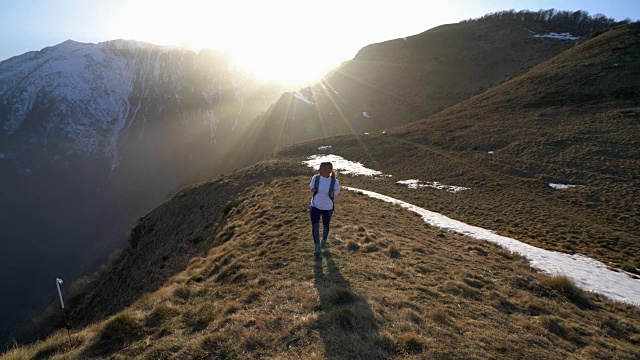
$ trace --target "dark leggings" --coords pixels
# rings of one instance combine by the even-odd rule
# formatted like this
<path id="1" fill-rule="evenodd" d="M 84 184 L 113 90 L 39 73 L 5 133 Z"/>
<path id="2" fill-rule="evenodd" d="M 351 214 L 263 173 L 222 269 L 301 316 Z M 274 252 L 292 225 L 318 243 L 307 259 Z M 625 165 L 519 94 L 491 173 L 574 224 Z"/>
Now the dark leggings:
<path id="1" fill-rule="evenodd" d="M 315 244 L 319 244 L 319 220 L 322 215 L 323 229 L 323 241 L 326 241 L 327 237 L 328 237 L 330 220 L 333 212 L 333 210 L 320 210 L 311 205 L 310 210 L 310 215 L 312 226 L 312 231 L 314 242 Z"/>

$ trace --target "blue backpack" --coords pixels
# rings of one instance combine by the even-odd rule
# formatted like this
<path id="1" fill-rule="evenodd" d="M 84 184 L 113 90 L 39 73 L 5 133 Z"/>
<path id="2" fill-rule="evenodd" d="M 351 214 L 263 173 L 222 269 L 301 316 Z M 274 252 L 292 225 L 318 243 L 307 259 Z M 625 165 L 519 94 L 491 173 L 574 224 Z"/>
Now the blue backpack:
<path id="1" fill-rule="evenodd" d="M 329 196 L 332 201 L 333 206 L 332 211 L 336 210 L 335 209 L 335 205 L 333 193 L 336 180 L 333 176 L 332 176 L 328 194 Z M 314 180 L 314 188 L 316 189 L 316 193 L 313 195 L 314 199 L 319 189 L 320 175 L 317 175 Z"/>

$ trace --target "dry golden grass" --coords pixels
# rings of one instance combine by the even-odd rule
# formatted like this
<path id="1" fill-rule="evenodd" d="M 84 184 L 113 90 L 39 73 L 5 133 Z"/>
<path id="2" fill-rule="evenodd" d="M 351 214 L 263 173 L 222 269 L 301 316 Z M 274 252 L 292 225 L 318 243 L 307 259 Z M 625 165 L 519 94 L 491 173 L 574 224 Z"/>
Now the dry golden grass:
<path id="1" fill-rule="evenodd" d="M 576 286 L 567 276 L 556 275 L 540 279 L 540 283 L 547 288 L 555 290 L 582 308 L 591 308 L 593 305 L 590 300 L 585 291 Z"/>
<path id="2" fill-rule="evenodd" d="M 274 181 L 258 187 L 241 197 L 213 237 L 225 240 L 203 257 L 194 259 L 155 292 L 147 294 L 116 316 L 74 333 L 74 345 L 70 348 L 65 343 L 64 331 L 56 333 L 44 341 L 8 352 L 2 359 L 33 358 L 40 353 L 60 359 L 80 359 L 87 356 L 103 356 L 121 359 L 250 358 L 556 358 L 632 358 L 640 356 L 640 311 L 635 307 L 613 303 L 587 293 L 572 290 L 570 282 L 536 273 L 522 258 L 507 254 L 496 246 L 426 226 L 420 217 L 398 207 L 346 191 L 338 197 L 339 210 L 334 215 L 328 246 L 319 260 L 314 258 L 308 216 L 307 177 L 293 177 Z M 581 306 L 575 301 L 575 293 L 589 302 L 589 307 Z M 348 248 L 354 243 L 360 246 L 355 251 Z M 342 178 L 347 184 L 355 179 Z"/>

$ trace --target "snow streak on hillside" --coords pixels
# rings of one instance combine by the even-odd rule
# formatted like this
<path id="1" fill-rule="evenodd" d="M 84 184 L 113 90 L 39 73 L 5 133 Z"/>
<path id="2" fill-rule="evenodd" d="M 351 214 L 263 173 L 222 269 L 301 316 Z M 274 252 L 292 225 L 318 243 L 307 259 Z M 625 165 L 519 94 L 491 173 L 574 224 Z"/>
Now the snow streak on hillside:
<path id="1" fill-rule="evenodd" d="M 555 183 L 549 183 L 548 185 L 553 188 L 556 189 L 560 190 L 575 187 L 582 187 L 582 185 L 563 184 Z"/>
<path id="2" fill-rule="evenodd" d="M 293 95 L 297 98 L 310 105 L 315 105 L 315 103 L 307 98 L 304 94 L 303 94 L 298 91 L 293 91 L 292 94 Z"/>
<path id="3" fill-rule="evenodd" d="M 470 188 L 459 186 L 445 185 L 435 181 L 431 182 L 427 182 L 421 181 L 417 179 L 411 179 L 407 180 L 396 181 L 399 184 L 406 185 L 407 187 L 412 189 L 416 189 L 424 187 L 428 187 L 453 193 L 466 190 L 470 190 Z"/>
<path id="4" fill-rule="evenodd" d="M 422 216 L 425 222 L 447 231 L 454 231 L 469 237 L 494 243 L 508 250 L 523 256 L 536 268 L 550 274 L 568 276 L 581 288 L 603 295 L 611 299 L 640 306 L 640 281 L 633 279 L 623 272 L 612 271 L 604 264 L 592 258 L 579 254 L 572 255 L 538 248 L 511 238 L 499 235 L 490 230 L 470 225 L 397 199 L 371 191 L 345 186 L 347 190 L 358 192 L 371 197 L 401 206 Z M 358 163 L 354 163 L 335 155 L 313 155 L 313 164 L 308 161 L 304 163 L 315 168 L 316 163 L 335 160 L 339 157 L 341 167 L 347 167 L 349 163 L 355 164 L 349 173 L 355 175 L 367 175 L 381 172 L 364 167 Z"/>
<path id="5" fill-rule="evenodd" d="M 558 33 L 552 32 L 547 34 L 541 35 L 535 35 L 532 37 L 539 38 L 548 38 L 564 40 L 579 40 L 580 38 L 581 37 L 571 35 L 571 34 L 566 32 L 564 33 Z"/>
<path id="6" fill-rule="evenodd" d="M 614 300 L 640 305 L 640 281 L 633 279 L 624 273 L 609 270 L 606 265 L 592 258 L 579 254 L 572 255 L 538 248 L 511 238 L 495 234 L 490 230 L 470 225 L 447 217 L 441 214 L 424 209 L 397 199 L 373 192 L 350 187 L 344 187 L 345 189 L 358 192 L 374 198 L 399 205 L 422 216 L 425 222 L 448 231 L 454 231 L 464 235 L 481 240 L 485 240 L 499 245 L 508 250 L 523 256 L 536 268 L 553 275 L 566 275 L 582 288 L 605 296 Z"/>

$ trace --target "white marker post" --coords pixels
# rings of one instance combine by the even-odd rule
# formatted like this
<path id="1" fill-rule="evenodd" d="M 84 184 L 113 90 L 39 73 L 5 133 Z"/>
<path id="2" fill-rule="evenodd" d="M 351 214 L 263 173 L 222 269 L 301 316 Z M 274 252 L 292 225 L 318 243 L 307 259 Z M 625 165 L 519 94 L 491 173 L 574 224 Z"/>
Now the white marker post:
<path id="1" fill-rule="evenodd" d="M 62 309 L 63 314 L 65 322 L 65 326 L 68 334 L 70 347 L 72 346 L 70 334 L 70 327 L 67 320 L 63 299 L 61 292 L 60 286 L 63 282 L 63 280 L 59 278 L 56 278 L 56 284 Z"/>

